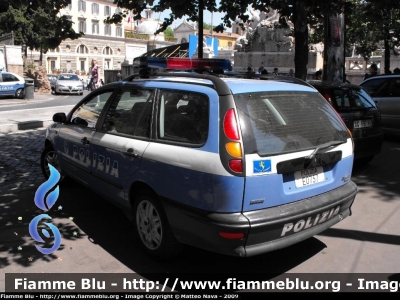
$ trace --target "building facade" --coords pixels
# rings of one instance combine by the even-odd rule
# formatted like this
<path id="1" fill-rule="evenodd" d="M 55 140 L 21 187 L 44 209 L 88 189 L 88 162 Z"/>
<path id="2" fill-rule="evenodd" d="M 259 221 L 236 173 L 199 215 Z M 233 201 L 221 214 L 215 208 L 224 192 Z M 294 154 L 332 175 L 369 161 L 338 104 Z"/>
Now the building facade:
<path id="1" fill-rule="evenodd" d="M 119 24 L 105 24 L 103 20 L 115 13 L 121 12 L 121 8 L 117 7 L 112 0 L 97 0 L 93 1 L 77 0 L 71 0 L 71 3 L 59 13 L 66 16 L 74 22 L 73 29 L 77 32 L 83 32 L 84 34 L 81 38 L 73 40 L 68 39 L 62 42 L 56 49 L 52 49 L 43 54 L 42 65 L 48 73 L 72 72 L 82 75 L 88 74 L 91 64 L 92 59 L 96 59 L 100 67 L 100 77 L 104 77 L 104 70 L 120 70 L 123 62 L 132 62 L 134 58 L 143 54 L 152 49 L 171 45 L 171 42 L 165 42 L 162 33 L 154 37 L 154 29 L 157 29 L 158 21 L 152 19 L 152 15 L 149 10 L 145 10 L 146 17 L 134 22 L 132 16 L 128 16 Z M 39 58 L 40 54 L 37 50 L 28 51 L 28 64 L 40 65 Z M 126 32 L 134 33 L 142 38 L 131 37 L 133 35 L 126 36 Z"/>

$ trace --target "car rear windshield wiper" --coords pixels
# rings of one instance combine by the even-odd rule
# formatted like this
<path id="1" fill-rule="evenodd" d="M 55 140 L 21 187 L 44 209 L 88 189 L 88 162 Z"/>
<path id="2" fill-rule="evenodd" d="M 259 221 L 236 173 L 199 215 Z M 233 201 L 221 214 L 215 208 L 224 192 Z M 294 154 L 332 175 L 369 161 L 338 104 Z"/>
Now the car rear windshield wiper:
<path id="1" fill-rule="evenodd" d="M 328 148 L 342 144 L 346 143 L 346 141 L 331 141 L 326 143 L 325 143 L 318 146 L 310 155 L 305 158 L 307 161 L 312 160 L 315 156 L 320 150 Z"/>

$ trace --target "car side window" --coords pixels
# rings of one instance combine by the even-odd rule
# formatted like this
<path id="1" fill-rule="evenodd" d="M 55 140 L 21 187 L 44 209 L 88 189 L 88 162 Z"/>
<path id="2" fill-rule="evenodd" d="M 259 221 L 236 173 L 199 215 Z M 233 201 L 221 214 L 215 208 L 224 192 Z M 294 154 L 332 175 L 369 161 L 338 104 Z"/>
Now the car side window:
<path id="1" fill-rule="evenodd" d="M 121 90 L 114 99 L 106 115 L 105 121 L 102 127 L 102 130 L 112 133 L 117 133 L 148 138 L 150 138 L 150 128 L 154 93 L 152 90 L 142 89 L 135 89 Z"/>
<path id="2" fill-rule="evenodd" d="M 103 91 L 102 93 L 96 94 L 89 99 L 83 103 L 74 111 L 73 111 L 70 123 L 80 126 L 88 128 L 95 128 L 99 117 L 107 101 L 110 97 L 113 91 Z"/>
<path id="3" fill-rule="evenodd" d="M 14 82 L 19 80 L 13 75 L 11 74 L 3 74 L 3 81 L 6 82 Z"/>
<path id="4" fill-rule="evenodd" d="M 386 80 L 381 78 L 376 78 L 369 80 L 362 84 L 361 85 L 367 92 L 369 94 L 374 97 L 377 96 L 378 96 L 378 91 L 380 91 L 384 84 Z"/>
<path id="5" fill-rule="evenodd" d="M 202 94 L 183 91 L 162 91 L 161 94 L 158 121 L 158 136 L 160 139 L 179 142 L 198 144 L 205 143 L 208 134 L 209 114 L 209 100 L 207 96 Z"/>

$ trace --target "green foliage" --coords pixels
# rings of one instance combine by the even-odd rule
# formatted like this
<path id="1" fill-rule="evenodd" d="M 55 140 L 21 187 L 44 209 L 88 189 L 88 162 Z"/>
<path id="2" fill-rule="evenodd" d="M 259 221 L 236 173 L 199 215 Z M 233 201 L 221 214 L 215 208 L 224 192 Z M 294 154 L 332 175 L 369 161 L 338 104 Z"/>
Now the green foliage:
<path id="1" fill-rule="evenodd" d="M 140 34 L 129 32 L 125 32 L 125 37 L 127 38 L 131 38 L 145 40 L 149 40 L 149 35 L 145 34 Z"/>
<path id="2" fill-rule="evenodd" d="M 398 22 L 400 18 L 400 1 L 376 0 L 367 0 L 365 1 L 357 0 L 352 1 L 357 5 L 357 9 L 349 10 L 346 25 L 346 36 L 349 44 L 356 46 L 356 50 L 364 59 L 368 61 L 373 52 L 377 50 L 381 41 L 387 42 L 391 50 L 394 46 L 398 46 L 400 41 L 400 23 Z"/>
<path id="3" fill-rule="evenodd" d="M 6 10 L 0 11 L 0 34 L 8 33 L 14 31 L 14 40 L 16 45 L 26 45 L 29 50 L 37 49 L 45 53 L 50 49 L 53 49 L 59 46 L 64 39 L 76 39 L 82 36 L 83 34 L 75 32 L 72 27 L 73 23 L 64 16 L 59 16 L 60 9 L 65 7 L 71 2 L 68 0 L 39 0 L 33 1 L 16 0 L 9 1 L 9 5 Z"/>
<path id="4" fill-rule="evenodd" d="M 208 30 L 212 29 L 211 28 L 211 25 L 205 22 L 203 22 L 203 29 Z"/>
<path id="5" fill-rule="evenodd" d="M 174 37 L 174 33 L 172 29 L 170 28 L 172 27 L 168 27 L 164 32 L 164 37 Z"/>

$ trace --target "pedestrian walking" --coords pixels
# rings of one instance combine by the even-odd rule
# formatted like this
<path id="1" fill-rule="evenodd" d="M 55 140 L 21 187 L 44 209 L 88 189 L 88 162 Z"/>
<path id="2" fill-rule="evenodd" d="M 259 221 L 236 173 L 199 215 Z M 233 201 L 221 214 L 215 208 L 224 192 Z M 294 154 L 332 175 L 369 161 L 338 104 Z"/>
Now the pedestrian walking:
<path id="1" fill-rule="evenodd" d="M 290 77 L 294 77 L 294 70 L 292 69 L 290 69 L 288 74 L 286 76 Z"/>
<path id="2" fill-rule="evenodd" d="M 363 79 L 364 80 L 371 77 L 378 75 L 378 69 L 377 64 L 374 63 L 370 65 L 369 69 L 369 73 L 366 73 Z"/>
<path id="3" fill-rule="evenodd" d="M 117 81 L 122 81 L 122 73 L 121 75 L 120 71 L 118 71 L 117 76 Z"/>

